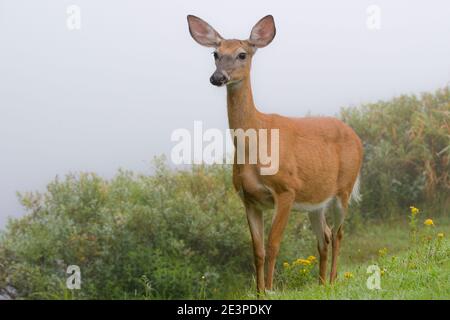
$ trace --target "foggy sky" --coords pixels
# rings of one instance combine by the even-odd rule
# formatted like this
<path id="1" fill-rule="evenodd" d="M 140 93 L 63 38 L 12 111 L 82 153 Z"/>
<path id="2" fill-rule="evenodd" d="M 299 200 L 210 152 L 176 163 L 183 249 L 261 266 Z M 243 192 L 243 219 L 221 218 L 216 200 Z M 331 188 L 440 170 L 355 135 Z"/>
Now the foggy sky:
<path id="1" fill-rule="evenodd" d="M 0 227 L 4 226 L 7 216 L 18 216 L 23 212 L 15 197 L 15 191 L 45 190 L 45 185 L 57 175 L 62 176 L 69 172 L 93 171 L 110 178 L 118 167 L 151 173 L 150 161 L 154 155 L 168 154 L 174 144 L 170 140 L 171 131 L 178 128 L 192 129 L 194 120 L 203 120 L 205 128 L 227 128 L 225 89 L 211 86 L 208 78 L 214 70 L 212 50 L 196 44 L 188 34 L 186 15 L 193 14 L 204 18 L 225 37 L 247 39 L 253 25 L 266 14 L 274 14 L 277 30 L 276 38 L 268 47 L 258 50 L 253 62 L 252 80 L 256 104 L 261 111 L 300 116 L 308 113 L 334 116 L 340 107 L 378 101 L 404 93 L 418 93 L 444 87 L 450 80 L 450 1 L 366 1 L 362 0 L 340 1 L 226 1 L 70 0 L 0 0 Z M 81 31 L 69 31 L 66 26 L 66 8 L 73 3 L 81 8 Z M 381 29 L 376 31 L 366 28 L 367 6 L 377 4 L 381 10 Z"/>

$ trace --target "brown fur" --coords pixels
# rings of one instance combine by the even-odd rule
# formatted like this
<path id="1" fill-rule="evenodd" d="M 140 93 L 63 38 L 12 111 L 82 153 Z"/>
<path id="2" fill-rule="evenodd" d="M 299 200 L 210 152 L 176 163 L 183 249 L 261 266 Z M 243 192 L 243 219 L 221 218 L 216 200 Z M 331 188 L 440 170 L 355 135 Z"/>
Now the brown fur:
<path id="1" fill-rule="evenodd" d="M 254 250 L 258 292 L 263 293 L 265 288 L 272 290 L 275 263 L 284 230 L 294 203 L 317 204 L 334 197 L 340 200 L 342 212 L 332 233 L 322 218 L 310 217 L 315 226 L 319 226 L 318 245 L 320 260 L 320 281 L 325 282 L 328 243 L 333 243 L 332 268 L 330 280 L 334 282 L 337 272 L 337 260 L 342 234 L 342 224 L 353 188 L 361 167 L 363 153 L 361 141 L 352 129 L 338 119 L 326 117 L 306 118 L 290 118 L 275 114 L 265 114 L 258 111 L 253 100 L 250 78 L 251 60 L 256 50 L 251 39 L 258 39 L 258 48 L 270 42 L 275 34 L 275 29 L 272 16 L 264 17 L 254 28 L 260 33 L 251 35 L 249 40 L 226 40 L 214 33 L 215 39 L 208 39 L 208 43 L 216 41 L 216 51 L 219 57 L 216 63 L 218 70 L 226 72 L 229 77 L 227 88 L 227 104 L 229 124 L 230 129 L 279 129 L 279 171 L 274 175 L 259 175 L 261 164 L 233 164 L 233 183 L 236 190 L 240 192 L 246 209 Z M 262 209 L 273 206 L 276 208 L 268 241 L 267 260 L 267 279 L 264 279 L 264 265 L 266 257 L 264 245 Z M 244 61 L 239 61 L 233 57 L 244 50 L 249 57 Z M 197 38 L 198 43 L 206 42 Z"/>

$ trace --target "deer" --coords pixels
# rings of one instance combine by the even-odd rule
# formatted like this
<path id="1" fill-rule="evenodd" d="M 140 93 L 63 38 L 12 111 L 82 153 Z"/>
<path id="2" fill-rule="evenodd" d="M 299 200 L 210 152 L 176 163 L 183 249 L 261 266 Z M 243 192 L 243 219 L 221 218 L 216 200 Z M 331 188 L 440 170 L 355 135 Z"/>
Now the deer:
<path id="1" fill-rule="evenodd" d="M 254 264 L 256 272 L 256 286 L 258 298 L 273 290 L 273 283 L 276 260 L 285 228 L 291 211 L 307 211 L 312 230 L 316 237 L 319 260 L 319 283 L 326 284 L 328 249 L 331 243 L 331 262 L 330 283 L 334 282 L 337 276 L 338 257 L 343 236 L 343 225 L 351 200 L 360 201 L 360 176 L 363 154 L 362 142 L 353 129 L 339 119 L 331 117 L 287 117 L 276 114 L 268 114 L 260 112 L 254 103 L 250 78 L 252 60 L 257 50 L 270 44 L 276 35 L 275 21 L 272 15 L 267 15 L 257 22 L 252 29 L 249 38 L 245 40 L 225 39 L 212 27 L 202 19 L 193 15 L 187 15 L 190 36 L 200 45 L 214 49 L 215 70 L 210 78 L 211 85 L 221 87 L 226 86 L 228 122 L 230 129 L 278 129 L 279 139 L 278 143 L 279 167 L 276 173 L 269 175 L 261 174 L 262 163 L 233 163 L 233 184 L 243 203 L 253 245 Z M 274 209 L 266 250 L 265 244 L 263 210 Z M 327 224 L 326 213 L 332 202 L 336 208 L 332 214 L 334 222 L 332 228 Z"/>

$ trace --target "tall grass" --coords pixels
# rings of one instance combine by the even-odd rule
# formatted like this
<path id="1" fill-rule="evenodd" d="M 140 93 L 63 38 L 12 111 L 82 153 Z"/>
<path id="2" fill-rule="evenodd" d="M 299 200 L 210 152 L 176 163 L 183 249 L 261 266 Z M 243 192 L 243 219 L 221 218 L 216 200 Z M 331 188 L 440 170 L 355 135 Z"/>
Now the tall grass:
<path id="1" fill-rule="evenodd" d="M 423 94 L 419 97 L 413 96 L 400 96 L 389 101 L 363 105 L 359 107 L 343 108 L 340 117 L 353 128 L 363 141 L 365 155 L 362 171 L 363 191 L 363 200 L 360 207 L 362 215 L 367 216 L 385 218 L 390 216 L 403 207 L 419 203 L 424 206 L 438 210 L 450 206 L 450 141 L 450 88 L 446 87 L 435 92 Z"/>

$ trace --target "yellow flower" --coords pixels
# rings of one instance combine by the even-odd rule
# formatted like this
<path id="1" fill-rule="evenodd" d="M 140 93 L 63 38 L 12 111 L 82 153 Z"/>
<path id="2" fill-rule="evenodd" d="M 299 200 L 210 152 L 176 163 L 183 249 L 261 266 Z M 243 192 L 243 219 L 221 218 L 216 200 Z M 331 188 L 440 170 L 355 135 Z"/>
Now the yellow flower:
<path id="1" fill-rule="evenodd" d="M 302 265 L 310 265 L 311 263 L 311 261 L 304 259 L 297 259 L 296 262 L 297 264 Z"/>
<path id="2" fill-rule="evenodd" d="M 314 263 L 316 261 L 316 257 L 314 256 L 310 256 L 306 259 L 312 263 Z"/>
<path id="3" fill-rule="evenodd" d="M 410 206 L 411 212 L 411 214 L 415 216 L 415 215 L 419 213 L 420 210 L 417 208 L 413 206 Z"/>
<path id="4" fill-rule="evenodd" d="M 440 239 L 444 238 L 444 233 L 439 233 L 438 232 L 437 237 Z"/>
<path id="5" fill-rule="evenodd" d="M 381 257 L 385 256 L 387 254 L 388 250 L 386 247 L 384 248 L 383 248 L 378 251 L 378 255 Z"/>
<path id="6" fill-rule="evenodd" d="M 380 275 L 383 276 L 385 275 L 386 271 L 386 269 L 382 269 L 381 271 L 380 269 Z"/>
<path id="7" fill-rule="evenodd" d="M 305 265 L 305 261 L 308 261 L 304 259 L 300 259 L 300 258 L 296 260 L 293 262 L 293 265 Z M 309 261 L 306 263 L 310 263 Z"/>
<path id="8" fill-rule="evenodd" d="M 344 276 L 346 279 L 350 279 L 353 278 L 353 274 L 350 272 L 346 272 L 345 271 Z"/>
<path id="9" fill-rule="evenodd" d="M 432 219 L 426 219 L 424 222 L 425 225 L 428 226 L 434 226 L 434 223 Z"/>
<path id="10" fill-rule="evenodd" d="M 288 262 L 284 262 L 283 265 L 284 268 L 288 268 L 289 267 L 289 263 Z"/>

